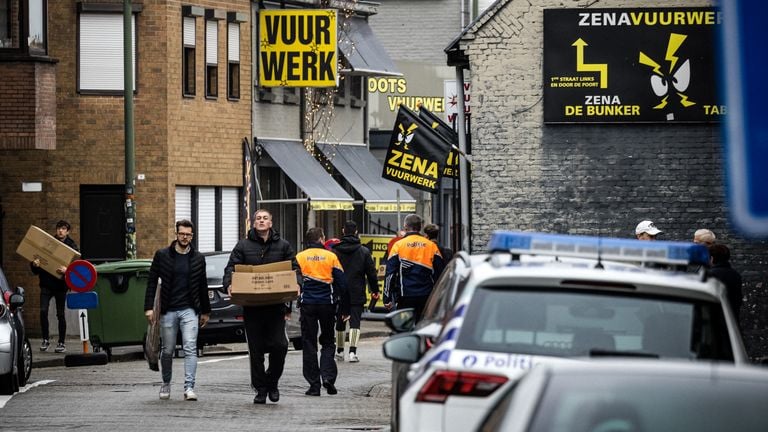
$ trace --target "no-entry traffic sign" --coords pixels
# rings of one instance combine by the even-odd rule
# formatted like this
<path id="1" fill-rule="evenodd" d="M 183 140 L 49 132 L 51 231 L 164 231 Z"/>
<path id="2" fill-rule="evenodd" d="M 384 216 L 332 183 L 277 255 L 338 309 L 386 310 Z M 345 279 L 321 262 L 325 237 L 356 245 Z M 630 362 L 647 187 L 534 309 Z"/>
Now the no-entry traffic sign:
<path id="1" fill-rule="evenodd" d="M 90 262 L 83 260 L 76 260 L 69 265 L 65 273 L 65 281 L 67 286 L 74 291 L 79 292 L 86 292 L 92 290 L 95 285 L 97 278 L 97 273 L 95 267 Z"/>

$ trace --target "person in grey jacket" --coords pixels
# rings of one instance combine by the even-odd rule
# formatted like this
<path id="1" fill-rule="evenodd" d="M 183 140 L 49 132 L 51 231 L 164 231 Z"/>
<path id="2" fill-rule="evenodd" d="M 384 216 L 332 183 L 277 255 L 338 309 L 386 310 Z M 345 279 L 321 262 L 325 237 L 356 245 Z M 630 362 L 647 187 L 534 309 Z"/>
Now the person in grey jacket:
<path id="1" fill-rule="evenodd" d="M 278 384 L 283 371 L 288 345 L 285 329 L 285 320 L 289 319 L 291 310 L 290 304 L 281 303 L 258 306 L 244 306 L 244 321 L 250 360 L 251 387 L 256 391 L 253 404 L 265 404 L 268 396 L 271 402 L 278 402 L 279 398 Z M 258 265 L 291 260 L 293 270 L 298 269 L 294 250 L 286 240 L 281 238 L 279 233 L 273 229 L 272 214 L 264 209 L 258 209 L 253 216 L 253 227 L 248 233 L 247 238 L 239 241 L 231 253 L 224 275 L 223 284 L 231 295 L 232 273 L 236 264 Z M 269 354 L 269 367 L 265 370 L 265 354 Z"/>
<path id="2" fill-rule="evenodd" d="M 182 345 L 184 352 L 185 379 L 184 384 L 184 400 L 197 401 L 197 396 L 194 390 L 197 364 L 197 338 L 199 328 L 205 326 L 209 319 L 211 308 L 208 294 L 205 257 L 195 250 L 191 244 L 194 226 L 190 220 L 181 220 L 176 223 L 176 238 L 169 247 L 163 248 L 156 252 L 150 267 L 144 305 L 145 315 L 149 322 L 159 319 L 162 339 L 162 349 L 160 359 L 163 383 L 158 397 L 163 400 L 170 398 L 173 353 L 176 345 L 177 333 L 181 332 Z M 158 282 L 162 283 L 160 295 L 160 316 L 155 318 L 153 310 L 155 295 L 158 288 Z"/>

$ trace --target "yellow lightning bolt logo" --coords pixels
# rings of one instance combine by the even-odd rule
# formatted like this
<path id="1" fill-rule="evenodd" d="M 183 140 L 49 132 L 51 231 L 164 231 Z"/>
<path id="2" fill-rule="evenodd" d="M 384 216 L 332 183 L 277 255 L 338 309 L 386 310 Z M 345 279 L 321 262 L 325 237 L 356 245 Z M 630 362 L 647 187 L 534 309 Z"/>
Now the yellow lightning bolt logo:
<path id="1" fill-rule="evenodd" d="M 669 72 L 671 73 L 673 71 L 678 59 L 675 54 L 686 38 L 688 36 L 679 34 L 671 33 L 665 57 L 665 60 L 670 61 L 670 65 Z"/>
<path id="2" fill-rule="evenodd" d="M 418 126 L 416 123 L 412 123 L 407 129 L 404 128 L 402 122 L 397 126 L 400 130 L 399 139 L 395 144 L 397 145 L 404 144 L 404 150 L 409 150 L 408 143 L 413 139 L 413 135 L 414 131 Z"/>
<path id="3" fill-rule="evenodd" d="M 680 102 L 684 107 L 688 107 L 696 104 L 695 102 L 689 101 L 689 100 L 688 96 L 678 92 L 677 94 L 681 97 L 681 101 Z"/>
<path id="4" fill-rule="evenodd" d="M 653 73 L 663 77 L 663 73 L 661 71 L 661 66 L 641 51 L 639 54 L 639 63 L 653 68 Z"/>

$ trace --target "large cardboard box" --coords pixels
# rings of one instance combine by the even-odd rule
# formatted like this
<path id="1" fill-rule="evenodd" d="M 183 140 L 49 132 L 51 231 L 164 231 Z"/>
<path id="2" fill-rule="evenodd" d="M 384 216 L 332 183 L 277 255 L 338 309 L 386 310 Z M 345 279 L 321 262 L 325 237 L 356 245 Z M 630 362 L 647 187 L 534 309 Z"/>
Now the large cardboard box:
<path id="1" fill-rule="evenodd" d="M 236 265 L 232 276 L 231 291 L 233 303 L 246 306 L 252 306 L 284 303 L 298 298 L 298 288 L 296 273 L 292 270 L 290 260 L 281 262 L 261 265 Z"/>
<path id="2" fill-rule="evenodd" d="M 64 277 L 55 270 L 62 266 L 67 266 L 73 261 L 80 258 L 81 254 L 38 227 L 31 225 L 25 236 L 17 248 L 16 252 L 23 257 L 31 262 L 36 259 L 40 259 L 40 267 L 47 272 L 59 278 Z"/>

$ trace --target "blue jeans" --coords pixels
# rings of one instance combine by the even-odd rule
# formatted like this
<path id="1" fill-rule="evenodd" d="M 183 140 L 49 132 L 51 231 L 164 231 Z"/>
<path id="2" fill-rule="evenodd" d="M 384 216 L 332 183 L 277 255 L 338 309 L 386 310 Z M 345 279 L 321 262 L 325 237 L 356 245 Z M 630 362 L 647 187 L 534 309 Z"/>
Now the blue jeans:
<path id="1" fill-rule="evenodd" d="M 197 363 L 197 338 L 198 334 L 199 318 L 193 308 L 187 308 L 181 310 L 173 311 L 169 311 L 161 316 L 160 322 L 162 343 L 161 360 L 162 379 L 164 383 L 170 383 L 172 376 L 172 363 L 173 355 L 176 344 L 178 330 L 181 330 L 182 345 L 184 353 L 185 383 L 184 390 L 194 388 Z"/>

